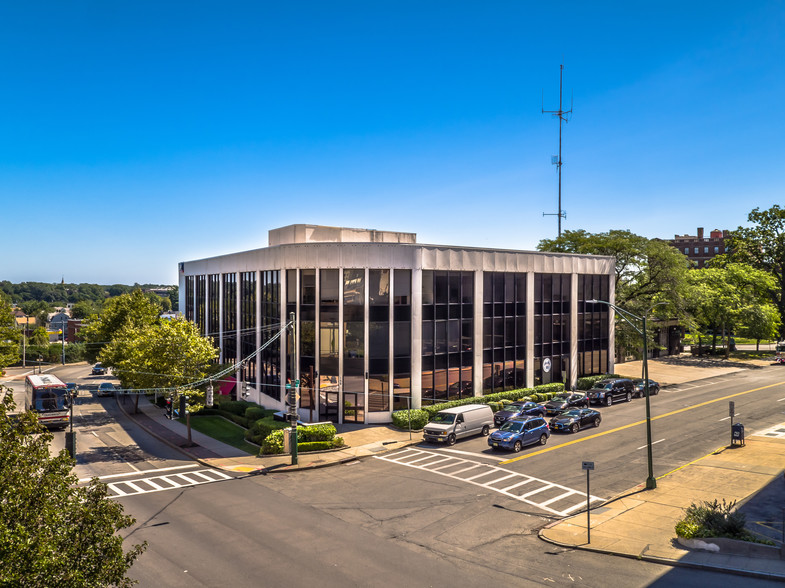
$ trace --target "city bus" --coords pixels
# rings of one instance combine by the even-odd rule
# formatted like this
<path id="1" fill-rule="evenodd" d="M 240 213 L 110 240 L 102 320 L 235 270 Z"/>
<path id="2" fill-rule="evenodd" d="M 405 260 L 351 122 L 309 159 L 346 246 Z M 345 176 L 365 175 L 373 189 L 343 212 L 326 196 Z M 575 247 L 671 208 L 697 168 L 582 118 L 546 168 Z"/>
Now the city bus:
<path id="1" fill-rule="evenodd" d="M 71 399 L 71 395 L 65 384 L 55 376 L 47 374 L 38 375 L 28 375 L 25 380 L 25 410 L 32 411 L 38 414 L 39 422 L 48 428 L 65 428 L 69 422 L 69 411 Z"/>

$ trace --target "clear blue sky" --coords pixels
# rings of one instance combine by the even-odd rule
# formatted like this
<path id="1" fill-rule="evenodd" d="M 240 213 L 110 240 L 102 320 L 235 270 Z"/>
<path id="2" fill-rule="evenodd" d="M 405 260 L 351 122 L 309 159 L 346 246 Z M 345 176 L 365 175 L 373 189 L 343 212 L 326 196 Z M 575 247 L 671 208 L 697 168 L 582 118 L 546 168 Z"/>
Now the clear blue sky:
<path id="1" fill-rule="evenodd" d="M 297 222 L 415 232 L 422 243 L 529 249 L 556 234 L 557 200 L 557 171 L 549 159 L 558 152 L 558 121 L 540 110 L 558 108 L 559 64 L 564 60 L 565 107 L 574 95 L 574 113 L 563 134 L 563 229 L 627 229 L 650 238 L 744 225 L 749 210 L 785 202 L 785 3 L 781 1 L 657 2 L 394 1 L 320 2 L 95 0 L 88 2 L 3 2 L 0 8 L 0 201 L 3 213 L 0 278 L 18 282 L 177 283 L 177 262 L 267 246 L 267 230 Z"/>

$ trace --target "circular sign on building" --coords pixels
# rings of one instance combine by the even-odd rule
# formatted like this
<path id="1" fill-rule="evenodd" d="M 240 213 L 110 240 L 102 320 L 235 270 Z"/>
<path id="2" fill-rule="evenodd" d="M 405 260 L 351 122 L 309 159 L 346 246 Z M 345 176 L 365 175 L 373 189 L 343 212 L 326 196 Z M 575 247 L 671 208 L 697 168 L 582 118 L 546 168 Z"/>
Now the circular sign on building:
<path id="1" fill-rule="evenodd" d="M 545 373 L 549 373 L 551 369 L 552 363 L 551 364 L 551 359 L 547 357 L 543 359 L 542 366 L 543 370 Z"/>

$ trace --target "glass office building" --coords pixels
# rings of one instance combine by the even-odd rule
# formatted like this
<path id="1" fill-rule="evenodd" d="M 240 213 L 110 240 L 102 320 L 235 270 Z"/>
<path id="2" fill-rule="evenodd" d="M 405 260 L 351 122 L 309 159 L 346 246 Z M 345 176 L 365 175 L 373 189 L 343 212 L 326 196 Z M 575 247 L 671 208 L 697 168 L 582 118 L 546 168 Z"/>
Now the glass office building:
<path id="1" fill-rule="evenodd" d="M 299 412 L 301 420 L 367 423 L 389 422 L 394 410 L 559 381 L 570 387 L 581 376 L 613 371 L 612 313 L 606 305 L 584 303 L 594 298 L 614 302 L 614 259 L 610 257 L 417 244 L 415 234 L 311 225 L 293 225 L 269 231 L 269 247 L 180 264 L 180 309 L 219 345 L 223 363 L 237 363 L 259 350 L 236 374 L 247 386 L 249 398 L 269 408 L 284 408 L 285 382 L 300 380 Z M 294 327 L 272 341 L 292 316 Z"/>

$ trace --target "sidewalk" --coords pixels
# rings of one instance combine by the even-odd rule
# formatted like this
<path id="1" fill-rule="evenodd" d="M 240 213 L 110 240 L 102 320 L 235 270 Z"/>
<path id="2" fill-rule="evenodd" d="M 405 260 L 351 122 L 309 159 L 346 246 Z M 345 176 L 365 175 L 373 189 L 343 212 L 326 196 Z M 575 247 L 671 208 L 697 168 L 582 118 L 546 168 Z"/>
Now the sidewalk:
<path id="1" fill-rule="evenodd" d="M 717 541 L 719 552 L 686 549 L 676 541 L 674 527 L 684 515 L 684 509 L 694 502 L 720 500 L 744 502 L 774 481 L 782 479 L 785 466 L 785 438 L 748 437 L 744 446 L 724 447 L 657 480 L 657 489 L 647 491 L 641 485 L 591 511 L 591 543 L 587 543 L 587 517 L 585 512 L 554 523 L 540 531 L 540 538 L 557 545 L 618 555 L 660 563 L 703 568 L 765 578 L 785 580 L 785 560 L 780 559 L 780 548 L 753 548 L 763 553 L 744 553 L 752 544 L 741 542 Z M 785 496 L 785 487 L 780 490 Z"/>
<path id="2" fill-rule="evenodd" d="M 591 511 L 591 544 L 586 541 L 586 512 L 555 522 L 539 532 L 543 540 L 565 547 L 594 551 L 645 560 L 663 564 L 703 568 L 709 570 L 785 581 L 785 562 L 776 548 L 749 548 L 753 544 L 719 541 L 719 553 L 686 549 L 676 541 L 674 527 L 691 503 L 706 500 L 737 501 L 739 505 L 754 500 L 757 493 L 767 486 L 783 494 L 776 504 L 785 504 L 785 483 L 778 489 L 776 482 L 782 480 L 785 467 L 785 424 L 781 436 L 748 436 L 744 446 L 723 447 L 658 479 L 656 489 L 648 491 L 639 486 Z M 271 471 L 293 471 L 333 465 L 421 442 L 421 434 L 398 431 L 390 426 L 336 425 L 347 446 L 337 451 L 299 454 L 297 465 L 291 465 L 291 455 L 252 456 L 192 430 L 193 445 L 187 446 L 185 425 L 166 419 L 162 410 L 140 398 L 141 413 L 129 416 L 156 437 L 206 465 L 236 472 Z M 724 362 L 693 360 L 686 358 L 649 359 L 649 376 L 663 385 L 672 385 L 719 376 L 745 369 L 759 369 L 769 366 L 768 361 L 733 365 Z M 640 377 L 640 361 L 617 365 L 615 372 L 632 377 Z M 118 399 L 118 404 L 129 414 L 131 406 Z"/>
<path id="3" fill-rule="evenodd" d="M 422 438 L 421 432 L 408 433 L 387 425 L 335 425 L 338 433 L 344 440 L 346 448 L 325 452 L 299 453 L 297 465 L 292 465 L 291 455 L 253 456 L 192 429 L 192 445 L 188 446 L 186 426 L 175 420 L 166 419 L 163 410 L 141 397 L 139 403 L 139 413 L 133 414 L 132 398 L 119 396 L 118 405 L 126 414 L 158 439 L 206 465 L 234 472 L 248 472 L 264 470 L 291 471 L 316 468 L 354 460 L 420 442 Z"/>

